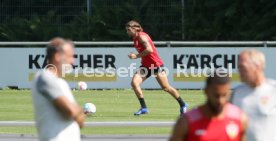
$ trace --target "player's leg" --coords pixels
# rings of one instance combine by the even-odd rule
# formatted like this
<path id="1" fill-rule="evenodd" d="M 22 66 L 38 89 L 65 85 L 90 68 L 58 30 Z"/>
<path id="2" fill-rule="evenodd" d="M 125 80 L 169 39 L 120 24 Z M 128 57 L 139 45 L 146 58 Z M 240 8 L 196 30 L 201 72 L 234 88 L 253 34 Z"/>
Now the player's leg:
<path id="1" fill-rule="evenodd" d="M 138 99 L 140 98 L 144 98 L 142 91 L 141 86 L 140 86 L 145 79 L 146 81 L 146 78 L 137 73 L 135 74 L 134 75 L 132 79 L 131 84 L 131 85 Z"/>
<path id="2" fill-rule="evenodd" d="M 142 92 L 141 85 L 147 78 L 147 76 L 144 71 L 140 68 L 139 68 L 137 72 L 134 75 L 131 82 L 131 85 L 136 95 L 136 96 L 138 99 L 141 106 L 141 108 L 135 113 L 133 114 L 136 115 L 144 114 L 148 113 L 148 111 L 145 100 L 144 99 L 143 93 Z"/>
<path id="3" fill-rule="evenodd" d="M 175 98 L 178 102 L 180 106 L 180 113 L 182 114 L 186 112 L 188 104 L 184 102 L 180 96 L 180 95 L 176 89 L 171 86 L 170 85 L 168 81 L 168 79 L 165 71 L 161 71 L 156 74 L 156 79 L 163 90 L 168 93 Z"/>

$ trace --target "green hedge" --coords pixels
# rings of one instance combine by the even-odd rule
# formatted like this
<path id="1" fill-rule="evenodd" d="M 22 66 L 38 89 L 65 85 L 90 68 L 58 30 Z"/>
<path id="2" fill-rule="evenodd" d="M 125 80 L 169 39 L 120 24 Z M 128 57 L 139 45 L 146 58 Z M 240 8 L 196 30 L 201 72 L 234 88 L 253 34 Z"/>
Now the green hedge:
<path id="1" fill-rule="evenodd" d="M 91 13 L 86 13 L 86 0 L 78 1 L 78 3 L 74 0 L 66 0 L 58 1 L 50 0 L 46 2 L 43 0 L 30 0 L 26 1 L 18 0 L 1 0 L 0 17 L 0 41 L 46 41 L 55 36 L 60 36 L 80 41 L 122 41 L 129 40 L 125 32 L 124 25 L 128 20 L 135 19 L 140 21 L 145 31 L 149 33 L 154 40 L 187 40 L 191 41 L 206 40 L 276 40 L 276 26 L 273 25 L 276 23 L 276 1 L 266 0 L 237 0 L 231 1 L 209 0 L 185 0 L 185 6 L 183 10 L 181 4 L 181 0 L 100 0 L 92 0 Z M 182 14 L 184 14 L 184 21 L 182 21 Z M 181 37 L 184 33 L 185 38 Z"/>

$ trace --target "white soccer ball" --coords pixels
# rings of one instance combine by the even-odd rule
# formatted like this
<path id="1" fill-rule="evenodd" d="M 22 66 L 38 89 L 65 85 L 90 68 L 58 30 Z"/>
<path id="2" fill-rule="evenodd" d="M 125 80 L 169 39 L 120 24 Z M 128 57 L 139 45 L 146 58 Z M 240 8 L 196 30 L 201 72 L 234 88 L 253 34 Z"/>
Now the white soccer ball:
<path id="1" fill-rule="evenodd" d="M 78 81 L 77 88 L 79 90 L 86 90 L 87 88 L 87 83 L 86 82 L 80 81 L 79 83 Z"/>
<path id="2" fill-rule="evenodd" d="M 85 114 L 91 114 L 96 113 L 96 106 L 92 103 L 85 103 L 83 109 Z"/>

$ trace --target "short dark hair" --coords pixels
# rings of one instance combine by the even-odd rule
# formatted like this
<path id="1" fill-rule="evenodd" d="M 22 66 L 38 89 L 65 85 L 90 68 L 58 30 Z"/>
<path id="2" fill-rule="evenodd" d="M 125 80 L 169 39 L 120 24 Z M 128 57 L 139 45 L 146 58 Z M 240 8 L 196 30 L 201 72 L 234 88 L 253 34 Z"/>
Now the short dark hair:
<path id="1" fill-rule="evenodd" d="M 48 61 L 51 61 L 56 53 L 61 52 L 63 52 L 63 48 L 62 48 L 63 46 L 66 42 L 66 40 L 62 38 L 58 37 L 56 37 L 49 41 L 49 44 L 47 45 L 46 54 Z"/>
<path id="2" fill-rule="evenodd" d="M 207 87 L 214 84 L 217 85 L 227 84 L 231 82 L 231 80 L 228 73 L 224 73 L 216 71 L 214 71 L 213 75 L 209 75 L 206 80 L 206 87 Z"/>

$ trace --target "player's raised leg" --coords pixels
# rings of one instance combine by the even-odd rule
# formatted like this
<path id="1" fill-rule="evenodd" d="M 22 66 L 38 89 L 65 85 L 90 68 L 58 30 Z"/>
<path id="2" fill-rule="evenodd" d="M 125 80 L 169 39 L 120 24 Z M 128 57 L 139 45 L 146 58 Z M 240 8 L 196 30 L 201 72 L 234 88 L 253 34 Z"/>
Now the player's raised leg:
<path id="1" fill-rule="evenodd" d="M 131 82 L 131 85 L 140 103 L 141 107 L 136 113 L 133 114 L 136 115 L 147 114 L 149 112 L 146 105 L 142 91 L 142 90 L 140 86 L 147 78 L 144 74 L 143 76 L 143 71 L 142 73 L 140 68 L 134 75 Z"/>
<path id="2" fill-rule="evenodd" d="M 156 79 L 163 90 L 168 93 L 176 99 L 180 106 L 180 114 L 182 114 L 186 112 L 188 107 L 187 103 L 185 103 L 176 89 L 171 86 L 170 85 L 168 81 L 168 79 L 165 71 L 162 71 L 156 74 Z"/>

